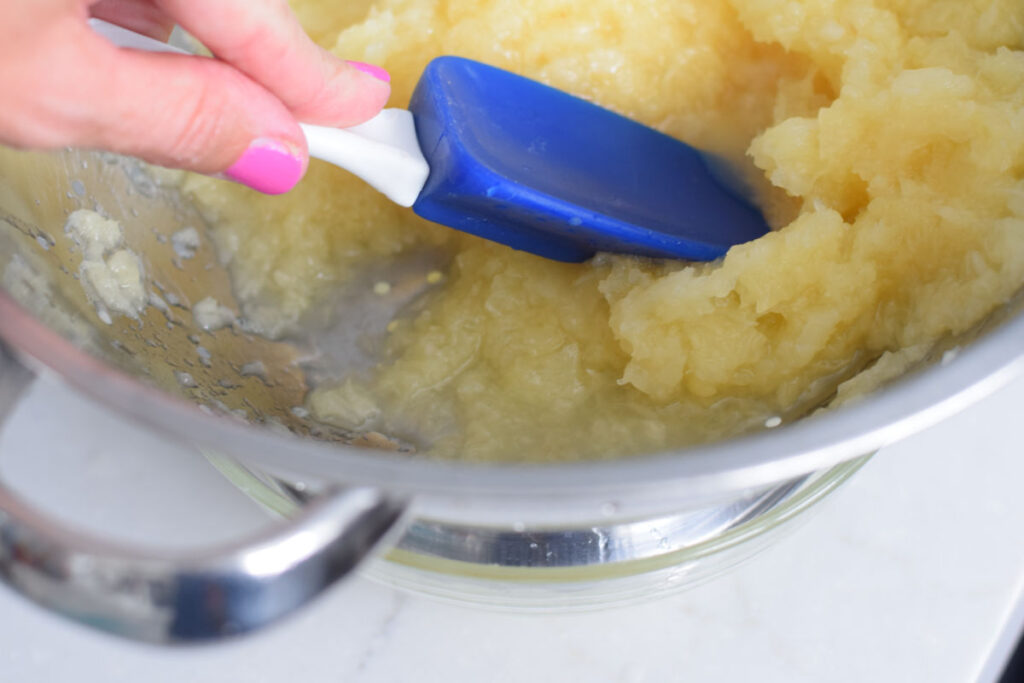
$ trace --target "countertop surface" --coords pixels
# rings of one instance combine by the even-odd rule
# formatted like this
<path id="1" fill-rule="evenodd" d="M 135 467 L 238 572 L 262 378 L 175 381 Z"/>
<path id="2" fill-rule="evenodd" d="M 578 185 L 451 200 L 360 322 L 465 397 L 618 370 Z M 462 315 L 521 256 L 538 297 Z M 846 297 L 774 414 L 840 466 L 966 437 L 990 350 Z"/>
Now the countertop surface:
<path id="1" fill-rule="evenodd" d="M 65 623 L 0 588 L 0 682 L 287 682 L 618 681 L 625 683 L 680 681 L 993 681 L 1021 627 L 1024 584 L 1024 463 L 1023 378 L 959 416 L 879 453 L 844 488 L 824 502 L 797 530 L 732 573 L 688 592 L 634 606 L 580 614 L 548 615 L 505 614 L 452 606 L 401 593 L 358 577 L 333 590 L 324 600 L 268 632 L 220 646 L 167 650 L 130 644 Z M 190 546 L 234 538 L 268 524 L 265 514 L 220 477 L 198 454 L 178 448 L 109 416 L 64 388 L 37 382 L 0 435 L 0 471 L 8 483 L 53 514 L 84 527 L 147 544 Z"/>

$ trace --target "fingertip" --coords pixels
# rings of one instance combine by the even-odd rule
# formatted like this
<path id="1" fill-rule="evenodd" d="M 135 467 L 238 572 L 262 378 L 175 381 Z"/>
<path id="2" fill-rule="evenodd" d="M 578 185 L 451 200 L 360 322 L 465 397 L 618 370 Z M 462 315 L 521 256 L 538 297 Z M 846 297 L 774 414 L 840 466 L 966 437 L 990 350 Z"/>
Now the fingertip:
<path id="1" fill-rule="evenodd" d="M 291 107 L 294 115 L 303 122 L 335 127 L 346 127 L 363 123 L 376 115 L 386 105 L 391 93 L 390 76 L 387 71 L 377 66 L 362 62 L 349 62 L 322 50 L 324 75 L 314 95 L 300 105 Z"/>
<path id="2" fill-rule="evenodd" d="M 335 77 L 334 82 L 336 95 L 339 102 L 344 102 L 346 122 L 344 125 L 355 125 L 363 122 L 378 114 L 386 105 L 391 96 L 390 74 L 382 67 L 364 62 L 344 61 L 344 67 Z"/>
<path id="3" fill-rule="evenodd" d="M 352 60 L 346 60 L 348 65 L 364 73 L 368 74 L 378 80 L 389 84 L 392 78 L 387 70 L 379 66 L 369 63 Z"/>
<path id="4" fill-rule="evenodd" d="M 264 194 L 273 195 L 283 194 L 291 190 L 304 176 L 307 165 L 307 158 L 304 152 L 293 145 L 283 141 L 271 138 L 257 138 L 229 168 L 220 175 L 226 178 L 247 186 Z"/>
<path id="5" fill-rule="evenodd" d="M 377 65 L 353 60 L 345 61 L 347 74 L 356 81 L 359 92 L 353 100 L 353 112 L 358 114 L 359 122 L 367 120 L 375 115 L 386 106 L 391 94 L 391 76 L 387 70 Z"/>

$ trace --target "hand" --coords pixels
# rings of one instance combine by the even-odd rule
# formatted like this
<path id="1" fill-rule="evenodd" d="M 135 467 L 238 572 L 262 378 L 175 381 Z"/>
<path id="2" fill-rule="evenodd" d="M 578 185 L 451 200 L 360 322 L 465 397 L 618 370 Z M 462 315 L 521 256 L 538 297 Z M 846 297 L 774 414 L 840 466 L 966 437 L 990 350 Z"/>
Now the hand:
<path id="1" fill-rule="evenodd" d="M 288 191 L 304 174 L 309 157 L 298 121 L 339 127 L 355 125 L 376 115 L 390 94 L 388 73 L 376 66 L 341 60 L 315 45 L 305 34 L 284 0 L 3 0 L 0 11 L 0 143 L 22 148 L 53 149 L 69 146 L 104 149 L 139 157 L 155 164 L 225 176 L 271 195 Z M 177 22 L 205 45 L 217 59 L 119 49 L 94 33 L 85 23 L 90 15 L 163 40 Z"/>

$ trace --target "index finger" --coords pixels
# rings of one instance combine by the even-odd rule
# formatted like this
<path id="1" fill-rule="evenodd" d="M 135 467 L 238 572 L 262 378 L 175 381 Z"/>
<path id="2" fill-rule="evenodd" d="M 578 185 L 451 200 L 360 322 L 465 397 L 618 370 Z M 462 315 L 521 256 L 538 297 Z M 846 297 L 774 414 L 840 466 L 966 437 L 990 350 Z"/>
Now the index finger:
<path id="1" fill-rule="evenodd" d="M 216 57 L 241 71 L 278 97 L 298 119 L 305 122 L 342 127 L 360 123 L 376 115 L 386 102 L 391 88 L 384 79 L 374 76 L 320 48 L 309 38 L 284 0 L 155 0 L 156 4 L 206 46 Z"/>

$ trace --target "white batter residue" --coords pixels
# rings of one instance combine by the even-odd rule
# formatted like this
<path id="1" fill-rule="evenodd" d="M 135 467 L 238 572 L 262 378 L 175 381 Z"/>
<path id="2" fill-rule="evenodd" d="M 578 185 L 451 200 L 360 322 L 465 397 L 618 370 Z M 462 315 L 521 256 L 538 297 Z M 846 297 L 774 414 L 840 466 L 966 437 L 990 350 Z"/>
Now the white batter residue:
<path id="1" fill-rule="evenodd" d="M 197 325 L 207 331 L 213 331 L 233 324 L 236 318 L 235 313 L 229 308 L 220 304 L 216 299 L 208 296 L 196 303 L 192 309 L 193 317 Z"/>
<path id="2" fill-rule="evenodd" d="M 82 285 L 87 295 L 96 308 L 101 319 L 109 325 L 111 312 L 137 319 L 147 305 L 149 299 L 144 283 L 142 263 L 137 254 L 124 247 L 124 231 L 117 221 L 106 218 L 94 211 L 82 209 L 74 212 L 69 216 L 65 229 L 82 251 L 82 260 L 79 272 Z"/>
<path id="3" fill-rule="evenodd" d="M 201 244 L 200 236 L 196 228 L 190 226 L 174 233 L 171 237 L 171 244 L 177 256 L 182 259 L 190 259 L 194 257 Z"/>

